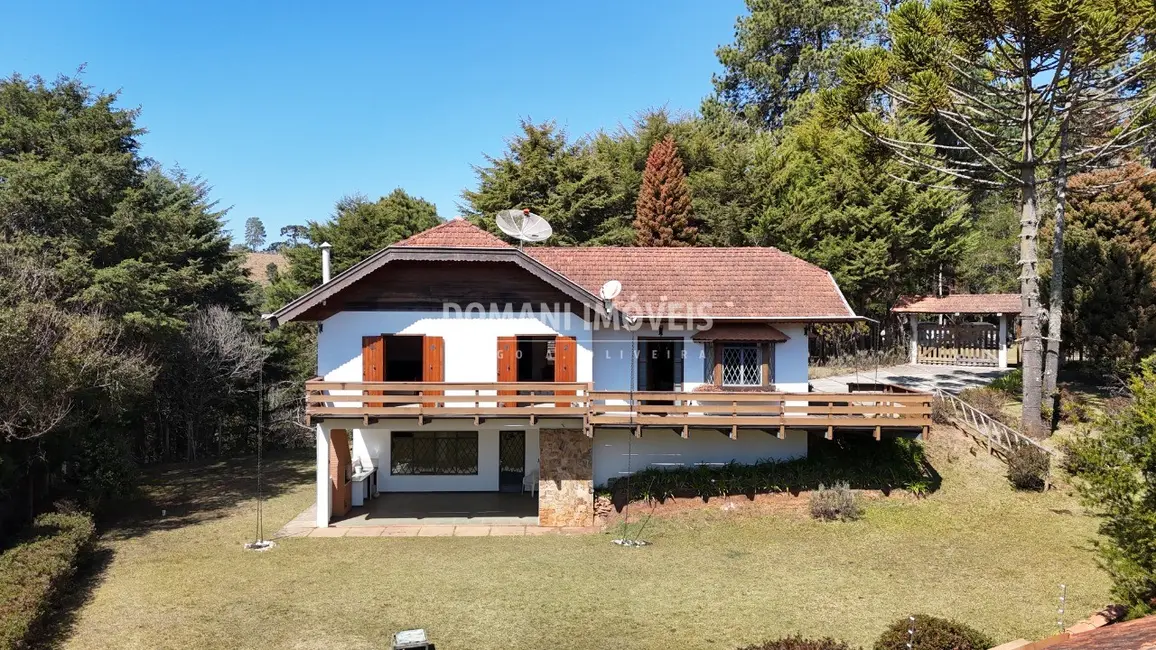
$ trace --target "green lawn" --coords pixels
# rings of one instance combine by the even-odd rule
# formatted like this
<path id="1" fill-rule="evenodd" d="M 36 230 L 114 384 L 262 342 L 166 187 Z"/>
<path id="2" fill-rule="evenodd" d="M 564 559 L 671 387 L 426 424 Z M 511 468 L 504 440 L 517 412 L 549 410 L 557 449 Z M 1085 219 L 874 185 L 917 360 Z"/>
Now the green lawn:
<path id="1" fill-rule="evenodd" d="M 1058 583 L 1068 583 L 1069 623 L 1106 604 L 1108 583 L 1088 549 L 1094 526 L 1066 493 L 1016 494 L 1007 488 L 995 460 L 970 454 L 955 433 L 934 435 L 930 452 L 944 480 L 940 491 L 920 502 L 898 497 L 871 503 L 863 522 L 820 524 L 794 514 L 760 516 L 714 508 L 660 520 L 647 531 L 653 547 L 627 550 L 610 544 L 611 535 L 480 538 L 378 538 L 288 539 L 266 554 L 244 552 L 240 545 L 253 536 L 254 514 L 248 461 L 158 471 L 152 478 L 152 503 L 135 508 L 141 518 L 105 535 L 97 567 L 70 615 L 61 615 L 59 644 L 68 648 L 386 648 L 392 631 L 413 627 L 426 627 L 440 650 L 502 648 L 728 648 L 794 632 L 838 637 L 868 646 L 890 621 L 916 611 L 957 618 L 1004 640 L 1045 635 L 1054 627 Z M 305 508 L 313 496 L 311 457 L 272 461 L 275 495 L 265 506 L 271 531 Z"/>

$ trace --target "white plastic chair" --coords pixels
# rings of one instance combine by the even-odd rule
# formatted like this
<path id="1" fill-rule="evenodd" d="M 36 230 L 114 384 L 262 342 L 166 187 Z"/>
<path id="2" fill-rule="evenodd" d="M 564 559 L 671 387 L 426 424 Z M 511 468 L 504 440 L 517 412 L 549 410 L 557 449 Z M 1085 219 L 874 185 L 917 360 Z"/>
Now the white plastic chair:
<path id="1" fill-rule="evenodd" d="M 539 470 L 535 469 L 524 476 L 522 484 L 522 492 L 525 493 L 528 489 L 534 497 L 537 494 L 539 479 Z"/>

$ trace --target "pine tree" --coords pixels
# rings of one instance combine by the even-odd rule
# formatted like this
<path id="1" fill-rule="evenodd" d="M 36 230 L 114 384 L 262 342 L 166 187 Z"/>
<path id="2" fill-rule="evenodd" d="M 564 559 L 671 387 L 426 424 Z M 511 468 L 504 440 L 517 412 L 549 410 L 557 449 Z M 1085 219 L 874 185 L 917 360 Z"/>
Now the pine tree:
<path id="1" fill-rule="evenodd" d="M 1156 220 L 1156 177 L 1149 168 L 1133 163 L 1124 167 L 1077 175 L 1069 182 L 1070 194 L 1069 226 L 1063 242 L 1070 280 L 1064 286 L 1064 303 L 1069 307 L 1063 323 L 1063 337 L 1071 347 L 1107 366 L 1129 367 L 1156 349 L 1156 244 L 1152 236 Z"/>
<path id="2" fill-rule="evenodd" d="M 251 251 L 258 251 L 263 247 L 266 237 L 266 230 L 260 218 L 254 216 L 248 218 L 245 223 L 245 245 Z"/>
<path id="3" fill-rule="evenodd" d="M 697 229 L 692 223 L 691 198 L 687 181 L 674 139 L 668 136 L 653 146 L 648 156 L 636 205 L 636 217 L 634 223 L 637 246 L 684 246 L 697 244 Z"/>

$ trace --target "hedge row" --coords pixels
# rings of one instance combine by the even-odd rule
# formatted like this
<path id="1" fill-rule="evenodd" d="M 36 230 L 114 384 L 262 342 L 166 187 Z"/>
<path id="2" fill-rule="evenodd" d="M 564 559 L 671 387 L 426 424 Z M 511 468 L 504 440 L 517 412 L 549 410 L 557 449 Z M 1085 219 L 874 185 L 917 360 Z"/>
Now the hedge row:
<path id="1" fill-rule="evenodd" d="M 37 518 L 26 535 L 14 545 L 0 554 L 0 650 L 21 648 L 34 624 L 47 612 L 54 597 L 67 583 L 76 570 L 78 558 L 93 538 L 95 530 L 91 517 L 84 514 L 50 513 Z"/>
<path id="2" fill-rule="evenodd" d="M 916 613 L 914 624 L 907 618 L 900 619 L 887 628 L 874 645 L 874 650 L 985 650 L 994 646 L 994 641 L 986 635 L 966 625 L 950 620 Z M 793 636 L 744 647 L 738 650 L 855 650 L 846 643 L 829 638 L 808 639 L 798 636 Z M 910 633 L 913 625 L 914 634 Z"/>
<path id="3" fill-rule="evenodd" d="M 629 482 L 629 501 L 644 499 L 665 499 L 671 497 L 714 497 L 731 495 L 788 492 L 817 489 L 821 484 L 847 483 L 852 489 L 873 489 L 885 491 L 904 489 L 924 495 L 936 487 L 936 475 L 926 460 L 922 446 L 915 440 L 895 438 L 876 441 L 869 436 L 840 438 L 832 441 L 814 435 L 808 440 L 808 457 L 787 461 L 763 461 L 752 464 L 733 463 L 722 466 L 710 466 L 642 469 L 631 475 L 630 480 L 618 479 L 601 490 L 600 494 L 611 497 L 616 502 L 626 499 Z"/>

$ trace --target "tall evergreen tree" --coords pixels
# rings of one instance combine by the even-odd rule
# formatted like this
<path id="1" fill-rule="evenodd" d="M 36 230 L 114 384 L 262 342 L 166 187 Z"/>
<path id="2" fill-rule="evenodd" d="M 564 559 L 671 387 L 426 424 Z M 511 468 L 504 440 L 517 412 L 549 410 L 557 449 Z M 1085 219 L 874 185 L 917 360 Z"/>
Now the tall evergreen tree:
<path id="1" fill-rule="evenodd" d="M 487 165 L 474 167 L 479 182 L 477 189 L 463 191 L 460 209 L 476 223 L 493 232 L 498 232 L 494 219 L 500 210 L 528 208 L 543 216 L 553 227 L 554 235 L 548 243 L 554 245 L 578 245 L 594 241 L 605 243 L 622 243 L 624 227 L 630 222 L 623 222 L 614 191 L 612 172 L 604 160 L 587 155 L 587 142 L 569 142 L 566 133 L 550 122 L 539 124 L 521 121 L 521 133 L 509 140 L 506 153 L 500 157 L 486 156 Z"/>
<path id="2" fill-rule="evenodd" d="M 831 271 L 856 311 L 881 319 L 891 319 L 890 310 L 902 295 L 932 293 L 939 269 L 950 266 L 959 258 L 966 229 L 963 205 L 956 194 L 933 187 L 943 179 L 935 174 L 907 168 L 880 155 L 872 140 L 850 129 L 825 122 L 820 115 L 814 114 L 786 130 L 780 138 L 765 133 L 751 174 L 764 210 L 753 227 L 752 238 L 758 244 L 776 246 Z"/>
<path id="3" fill-rule="evenodd" d="M 1027 0 L 907 0 L 889 14 L 889 45 L 853 51 L 843 60 L 839 90 L 829 94 L 827 106 L 835 108 L 851 125 L 874 138 L 907 164 L 945 174 L 964 186 L 1014 190 L 1019 193 L 1022 360 L 1024 372 L 1023 429 L 1039 430 L 1044 381 L 1038 246 L 1041 189 L 1051 182 L 1058 188 L 1057 201 L 1061 207 L 1066 176 L 1077 171 L 1117 163 L 1122 155 L 1151 141 L 1147 121 L 1155 96 L 1140 82 L 1152 72 L 1154 58 L 1145 55 L 1155 20 L 1151 3 L 1117 3 L 1088 0 L 1070 2 Z M 917 118 L 930 128 L 945 129 L 949 138 L 904 139 L 895 131 L 897 118 Z M 1057 289 L 1062 282 L 1062 255 L 1055 264 Z M 1058 213 L 1056 241 L 1062 243 L 1062 212 Z M 1059 339 L 1058 328 L 1052 327 L 1048 339 Z M 1131 86 L 1140 92 L 1122 92 Z"/>
<path id="4" fill-rule="evenodd" d="M 693 225 L 691 209 L 692 203 L 687 181 L 674 139 L 669 135 L 652 147 L 648 156 L 636 205 L 635 229 L 637 246 L 683 246 L 694 245 L 697 240 L 697 228 Z"/>
<path id="5" fill-rule="evenodd" d="M 266 239 L 266 230 L 260 218 L 254 216 L 246 219 L 245 224 L 245 245 L 251 251 L 259 251 L 263 246 Z"/>
<path id="6" fill-rule="evenodd" d="M 1069 227 L 1063 243 L 1069 267 L 1069 280 L 1065 285 L 1064 301 L 1069 307 L 1069 317 L 1064 319 L 1064 340 L 1087 357 L 1106 365 L 1113 364 L 1121 368 L 1129 368 L 1142 357 L 1156 351 L 1156 241 L 1152 238 L 1156 228 L 1156 176 L 1150 168 L 1134 163 L 1125 167 L 1074 176 L 1070 183 Z"/>
<path id="7" fill-rule="evenodd" d="M 281 251 L 287 259 L 289 268 L 270 289 L 273 300 L 270 306 L 278 307 L 321 283 L 321 258 L 319 244 L 327 242 L 332 245 L 334 275 L 341 272 L 389 245 L 441 223 L 434 204 L 398 188 L 374 202 L 360 195 L 344 197 L 337 202 L 331 219 L 324 221 L 308 221 L 302 232 L 295 233 L 296 244 L 287 244 Z"/>
<path id="8" fill-rule="evenodd" d="M 97 93 L 77 79 L 63 77 L 53 81 L 15 76 L 0 80 L 0 256 L 9 286 L 26 285 L 26 278 L 48 278 L 39 285 L 5 293 L 3 330 L 35 334 L 54 370 L 43 373 L 37 388 L 68 404 L 69 416 L 48 427 L 17 423 L 5 438 L 15 441 L 37 433 L 35 444 L 0 444 L 0 491 L 9 495 L 32 474 L 40 481 L 67 459 L 72 470 L 58 481 L 81 489 L 93 500 L 122 488 L 134 461 L 161 458 L 169 395 L 153 378 L 184 363 L 172 347 L 196 312 L 214 304 L 239 313 L 247 326 L 254 326 L 254 285 L 245 279 L 206 184 L 179 172 L 169 173 L 139 155 L 137 111 L 118 108 L 116 94 Z M 0 360 L 0 376 L 15 378 L 31 356 L 10 353 Z M 242 410 L 236 400 L 205 422 L 214 428 L 225 419 L 234 427 Z M 238 449 L 245 449 L 244 428 L 233 429 Z"/>
<path id="9" fill-rule="evenodd" d="M 788 110 L 796 100 L 814 91 L 829 87 L 834 83 L 839 61 L 851 46 L 862 44 L 878 32 L 879 4 L 872 0 L 745 0 L 749 13 L 736 21 L 734 42 L 719 48 L 716 54 L 725 71 L 714 77 L 715 97 L 707 102 L 717 102 L 753 125 L 773 129 L 782 125 Z"/>

